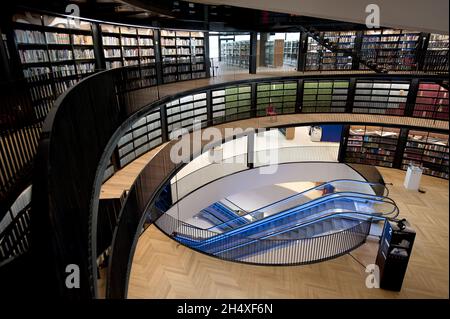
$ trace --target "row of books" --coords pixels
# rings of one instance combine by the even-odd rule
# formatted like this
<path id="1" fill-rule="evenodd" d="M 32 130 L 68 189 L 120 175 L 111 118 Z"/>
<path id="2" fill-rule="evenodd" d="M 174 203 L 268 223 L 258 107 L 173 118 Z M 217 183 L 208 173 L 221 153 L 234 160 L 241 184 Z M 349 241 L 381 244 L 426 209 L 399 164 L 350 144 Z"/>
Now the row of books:
<path id="1" fill-rule="evenodd" d="M 75 49 L 74 52 L 75 59 L 95 59 L 94 50 L 92 49 Z"/>
<path id="2" fill-rule="evenodd" d="M 32 44 L 45 44 L 45 38 L 43 33 L 39 31 L 25 30 L 15 30 L 15 34 L 17 43 Z"/>
<path id="3" fill-rule="evenodd" d="M 103 45 L 120 45 L 120 41 L 118 37 L 106 36 L 102 36 L 102 39 Z"/>
<path id="4" fill-rule="evenodd" d="M 151 49 L 140 49 L 140 55 L 143 56 L 154 56 L 154 49 L 150 48 Z"/>
<path id="5" fill-rule="evenodd" d="M 142 46 L 153 46 L 153 39 L 151 38 L 139 38 L 139 45 Z"/>
<path id="6" fill-rule="evenodd" d="M 19 52 L 20 58 L 22 63 L 33 63 L 44 62 L 48 62 L 48 58 L 47 53 L 45 50 L 39 49 L 35 49 L 31 50 L 19 50 Z"/>
<path id="7" fill-rule="evenodd" d="M 128 48 L 127 49 L 123 49 L 123 56 L 126 57 L 137 57 L 139 56 L 139 52 L 137 48 L 136 49 L 132 49 Z"/>
<path id="8" fill-rule="evenodd" d="M 136 38 L 122 37 L 121 40 L 121 44 L 127 46 L 135 46 L 139 43 L 138 42 Z"/>
<path id="9" fill-rule="evenodd" d="M 161 38 L 161 45 L 166 46 L 175 46 L 176 42 L 174 38 L 173 39 L 171 38 Z"/>
<path id="10" fill-rule="evenodd" d="M 119 49 L 104 49 L 104 52 L 105 58 L 117 58 L 121 57 L 121 50 Z"/>
<path id="11" fill-rule="evenodd" d="M 70 38 L 69 34 L 61 33 L 52 33 L 46 32 L 46 40 L 48 44 L 70 44 Z"/>

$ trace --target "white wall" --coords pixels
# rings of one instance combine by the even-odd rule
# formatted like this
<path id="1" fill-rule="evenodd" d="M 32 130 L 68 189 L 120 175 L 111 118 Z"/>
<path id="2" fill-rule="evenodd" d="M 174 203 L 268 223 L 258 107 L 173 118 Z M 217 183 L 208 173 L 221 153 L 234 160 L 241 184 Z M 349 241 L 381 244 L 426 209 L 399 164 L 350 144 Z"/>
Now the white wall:
<path id="1" fill-rule="evenodd" d="M 351 179 L 364 181 L 364 178 L 347 165 L 340 163 L 316 163 L 292 163 L 279 165 L 276 174 L 262 174 L 259 168 L 240 172 L 233 175 L 224 177 L 201 188 L 179 201 L 177 205 L 168 210 L 167 213 L 176 218 L 185 221 L 191 218 L 204 208 L 228 196 L 264 186 L 290 182 L 301 182 L 303 181 L 324 182 L 337 179 Z M 369 192 L 373 192 L 369 186 L 364 191 Z"/>
<path id="2" fill-rule="evenodd" d="M 209 57 L 211 58 L 218 59 L 219 55 L 218 40 L 219 37 L 217 36 L 210 36 L 209 39 Z"/>

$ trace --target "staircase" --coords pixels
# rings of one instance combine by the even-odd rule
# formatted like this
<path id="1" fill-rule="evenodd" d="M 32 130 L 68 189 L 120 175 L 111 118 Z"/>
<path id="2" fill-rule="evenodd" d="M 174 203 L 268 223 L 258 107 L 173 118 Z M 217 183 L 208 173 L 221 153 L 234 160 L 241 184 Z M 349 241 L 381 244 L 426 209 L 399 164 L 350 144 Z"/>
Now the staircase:
<path id="1" fill-rule="evenodd" d="M 320 31 L 319 31 L 312 27 L 308 28 L 300 27 L 303 32 L 305 32 L 322 46 L 331 51 L 337 53 L 342 53 L 349 56 L 354 56 L 355 53 L 353 49 L 349 49 L 339 48 L 338 44 L 330 41 L 330 40 L 322 37 Z M 377 73 L 388 73 L 388 69 L 378 66 L 373 60 L 367 59 L 361 56 L 357 56 L 358 62 L 364 65 L 371 70 Z"/>

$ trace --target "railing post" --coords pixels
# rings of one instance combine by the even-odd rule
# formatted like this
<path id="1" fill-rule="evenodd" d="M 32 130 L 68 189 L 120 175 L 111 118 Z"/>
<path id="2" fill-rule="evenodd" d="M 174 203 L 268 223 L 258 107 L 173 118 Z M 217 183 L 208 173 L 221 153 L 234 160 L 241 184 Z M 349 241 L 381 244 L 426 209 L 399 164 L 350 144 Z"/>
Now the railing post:
<path id="1" fill-rule="evenodd" d="M 252 132 L 247 135 L 247 167 L 250 169 L 254 168 L 254 158 L 255 136 L 255 132 Z"/>
<path id="2" fill-rule="evenodd" d="M 111 158 L 111 162 L 113 166 L 115 172 L 122 168 L 120 163 L 120 159 L 119 150 L 117 146 L 116 146 L 113 151 Z"/>
<path id="3" fill-rule="evenodd" d="M 295 113 L 301 113 L 302 111 L 303 98 L 304 88 L 304 81 L 303 79 L 299 79 L 297 85 L 296 100 Z"/>
<path id="4" fill-rule="evenodd" d="M 155 29 L 154 32 L 154 48 L 155 54 L 156 72 L 157 84 L 159 85 L 163 84 L 163 71 L 162 62 L 163 64 L 161 51 L 160 34 L 160 29 Z"/>
<path id="5" fill-rule="evenodd" d="M 106 69 L 106 64 L 104 52 L 103 48 L 102 35 L 101 26 L 96 22 L 95 22 L 91 24 L 94 49 L 95 62 L 97 69 Z"/>
<path id="6" fill-rule="evenodd" d="M 249 73 L 252 74 L 256 74 L 257 68 L 256 62 L 257 46 L 257 33 L 255 32 L 251 32 L 250 35 L 250 46 L 249 65 Z"/>
<path id="7" fill-rule="evenodd" d="M 203 37 L 204 45 L 204 49 L 205 59 L 204 63 L 206 79 L 210 77 L 210 73 L 211 63 L 209 55 L 209 34 L 208 32 L 204 32 L 204 39 Z M 207 6 L 204 7 L 207 8 Z M 219 52 L 220 54 L 220 49 Z"/>
<path id="8" fill-rule="evenodd" d="M 401 128 L 397 144 L 395 155 L 393 162 L 393 168 L 401 168 L 402 166 L 403 157 L 404 153 L 404 148 L 406 147 L 408 136 L 409 130 L 405 128 Z"/>
<path id="9" fill-rule="evenodd" d="M 306 67 L 307 44 L 308 34 L 305 32 L 300 32 L 300 37 L 298 50 L 297 63 L 297 71 L 304 72 Z"/>
<path id="10" fill-rule="evenodd" d="M 212 89 L 211 91 L 210 89 L 206 91 L 206 103 L 207 117 L 207 121 L 208 125 L 213 125 L 213 119 L 212 100 Z"/>
<path id="11" fill-rule="evenodd" d="M 253 82 L 250 84 L 251 88 L 251 95 L 250 112 L 250 116 L 253 118 L 257 117 L 257 83 L 255 82 Z"/>
<path id="12" fill-rule="evenodd" d="M 167 115 L 167 111 L 165 105 L 165 104 L 161 105 L 160 106 L 160 113 L 161 131 L 162 141 L 163 143 L 169 141 L 169 135 L 168 128 Z"/>
<path id="13" fill-rule="evenodd" d="M 363 39 L 363 31 L 357 31 L 356 34 L 355 40 L 352 57 L 352 70 L 359 70 L 360 68 L 360 63 L 361 51 Z"/>
<path id="14" fill-rule="evenodd" d="M 404 114 L 404 116 L 413 116 L 415 106 L 416 98 L 418 93 L 419 85 L 419 79 L 417 78 L 413 78 L 410 83 L 405 109 Z"/>
<path id="15" fill-rule="evenodd" d="M 345 109 L 345 113 L 351 113 L 353 112 L 353 108 L 356 90 L 356 78 L 350 78 L 349 83 L 346 105 Z"/>
<path id="16" fill-rule="evenodd" d="M 346 151 L 348 140 L 350 125 L 344 125 L 342 128 L 340 146 L 339 144 L 338 158 L 338 162 L 343 163 L 345 162 Z"/>
<path id="17" fill-rule="evenodd" d="M 421 32 L 419 36 L 418 47 L 416 54 L 416 59 L 417 67 L 418 71 L 424 71 L 425 67 L 426 53 L 427 51 L 430 38 L 430 33 L 425 33 Z"/>

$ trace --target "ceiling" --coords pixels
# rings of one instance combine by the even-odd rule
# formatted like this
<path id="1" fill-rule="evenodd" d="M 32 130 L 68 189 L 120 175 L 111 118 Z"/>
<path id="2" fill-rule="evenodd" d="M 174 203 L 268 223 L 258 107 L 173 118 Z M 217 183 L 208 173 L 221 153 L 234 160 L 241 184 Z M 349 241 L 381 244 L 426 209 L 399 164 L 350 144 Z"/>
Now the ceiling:
<path id="1" fill-rule="evenodd" d="M 64 14 L 66 6 L 73 3 L 79 5 L 81 16 L 87 18 L 131 24 L 178 28 L 191 28 L 215 31 L 247 31 L 274 32 L 299 31 L 299 26 L 321 30 L 352 30 L 365 29 L 365 1 L 359 0 L 341 0 L 337 1 L 321 0 L 231 0 L 224 1 L 210 0 L 192 0 L 188 1 L 176 0 L 16 0 L 13 4 L 9 4 L 11 11 L 17 10 L 17 6 L 22 6 Z M 443 33 L 448 33 L 448 0 L 430 0 L 426 1 L 410 0 L 370 0 L 380 5 L 382 26 L 403 28 L 412 30 Z M 2 6 L 3 14 L 7 11 Z"/>
<path id="2" fill-rule="evenodd" d="M 262 10 L 224 5 L 212 5 L 176 0 L 53 0 L 16 0 L 12 6 L 11 11 L 17 10 L 17 6 L 39 9 L 64 14 L 66 6 L 73 3 L 79 5 L 81 16 L 93 19 L 141 25 L 147 25 L 159 27 L 186 28 L 191 28 L 215 31 L 251 31 L 270 32 L 299 31 L 299 26 L 312 27 L 318 30 L 329 30 L 338 29 L 342 30 L 361 29 L 365 26 L 352 23 L 335 21 L 327 19 L 317 18 Z"/>
<path id="3" fill-rule="evenodd" d="M 364 24 L 367 14 L 365 10 L 367 4 L 377 4 L 380 9 L 380 21 L 382 26 L 418 31 L 442 33 L 448 34 L 449 26 L 449 0 L 443 0 L 373 0 L 369 1 L 363 0 L 341 0 L 337 1 L 325 0 L 227 0 L 226 3 L 231 6 L 241 7 L 287 13 L 327 19 L 345 21 Z M 190 0 L 194 2 L 206 4 L 220 4 L 226 2 L 218 0 Z"/>

